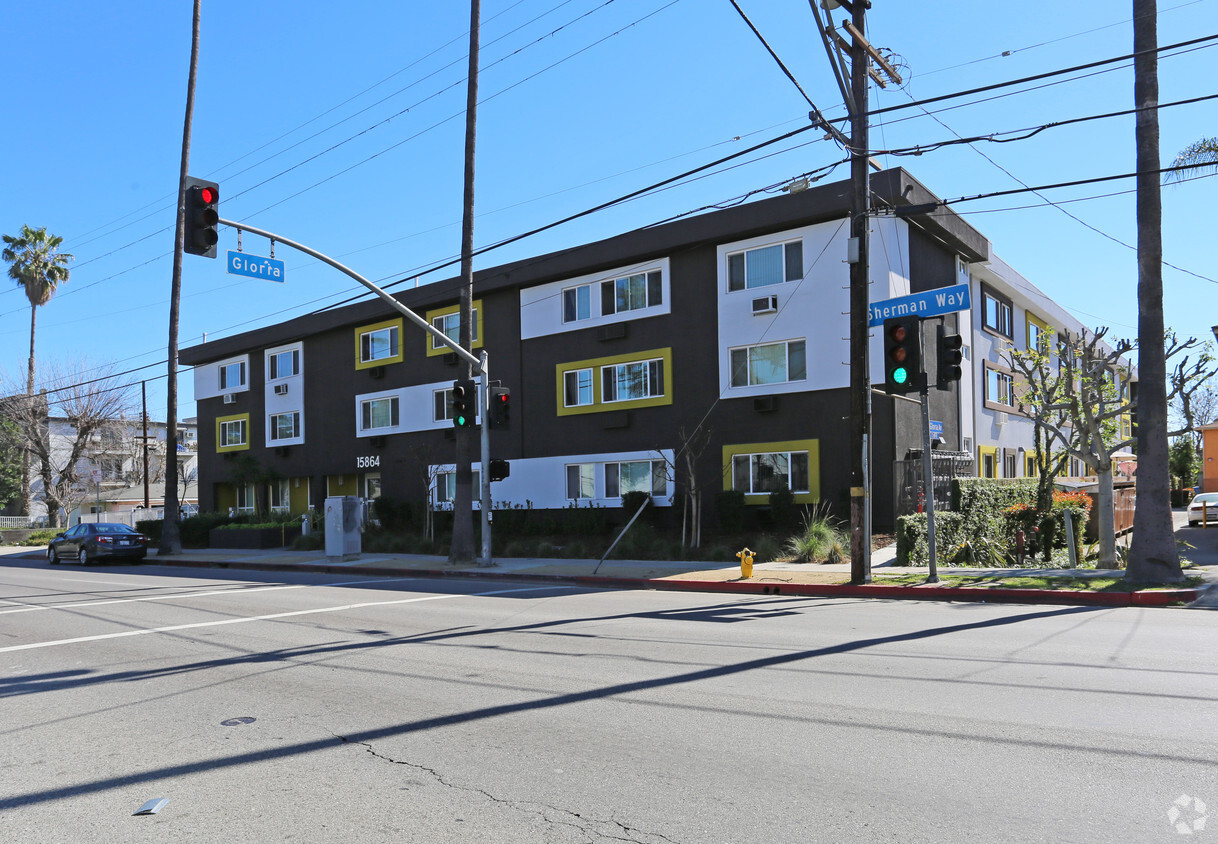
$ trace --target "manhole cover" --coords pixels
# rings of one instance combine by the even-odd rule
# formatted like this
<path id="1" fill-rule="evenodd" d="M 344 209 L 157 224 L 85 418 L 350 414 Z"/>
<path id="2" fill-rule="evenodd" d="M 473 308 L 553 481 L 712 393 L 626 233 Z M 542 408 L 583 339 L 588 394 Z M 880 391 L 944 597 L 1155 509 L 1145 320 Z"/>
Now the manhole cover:
<path id="1" fill-rule="evenodd" d="M 256 719 L 253 717 L 244 716 L 240 717 L 232 718 L 220 722 L 224 726 L 236 726 L 253 723 Z"/>

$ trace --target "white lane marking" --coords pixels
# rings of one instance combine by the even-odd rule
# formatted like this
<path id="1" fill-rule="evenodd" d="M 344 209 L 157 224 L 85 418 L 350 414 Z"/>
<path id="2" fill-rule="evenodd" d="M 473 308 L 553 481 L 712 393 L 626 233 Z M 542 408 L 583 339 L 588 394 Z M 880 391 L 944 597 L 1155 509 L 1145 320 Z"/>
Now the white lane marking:
<path id="1" fill-rule="evenodd" d="M 14 613 L 61 609 L 69 609 L 129 603 L 185 599 L 199 597 L 235 594 L 242 595 L 270 591 L 309 588 L 320 586 L 333 587 L 368 584 L 376 584 L 420 579 L 412 577 L 400 577 L 398 578 L 379 578 L 320 584 L 294 584 L 260 587 L 232 587 L 224 589 L 202 592 L 179 593 L 131 598 L 104 599 L 44 605 L 21 604 L 7 601 L 0 602 L 14 605 L 15 609 L 0 609 L 0 615 Z M 151 586 L 137 588 L 161 588 Z"/>
<path id="2" fill-rule="evenodd" d="M 239 618 L 232 618 L 163 627 L 132 630 L 59 640 L 31 643 L 0 648 L 0 654 L 26 650 L 128 637 L 156 633 L 162 633 L 251 622 L 271 620 L 321 613 L 337 612 L 368 607 L 396 605 L 435 600 L 469 597 L 484 597 L 521 592 L 551 589 L 572 589 L 577 587 L 538 586 L 475 593 L 435 595 L 387 601 L 368 602 Z"/>

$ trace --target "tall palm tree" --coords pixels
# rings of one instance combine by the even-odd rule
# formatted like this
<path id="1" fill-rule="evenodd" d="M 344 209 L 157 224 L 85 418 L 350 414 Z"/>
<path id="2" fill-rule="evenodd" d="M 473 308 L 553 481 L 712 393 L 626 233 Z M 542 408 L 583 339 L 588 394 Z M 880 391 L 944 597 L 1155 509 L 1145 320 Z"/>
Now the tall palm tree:
<path id="1" fill-rule="evenodd" d="M 1188 166 L 1195 166 L 1211 172 L 1218 171 L 1218 137 L 1209 137 L 1198 140 L 1180 152 L 1172 163 L 1175 167 Z M 1168 173 L 1166 177 L 1166 181 L 1179 181 L 1196 172 L 1180 170 Z"/>
<path id="2" fill-rule="evenodd" d="M 31 305 L 30 349 L 28 361 L 27 396 L 33 397 L 35 380 L 35 338 L 37 309 L 49 301 L 59 285 L 68 281 L 70 273 L 67 264 L 74 259 L 73 255 L 58 251 L 64 238 L 48 234 L 45 227 L 34 229 L 25 224 L 18 236 L 3 235 L 4 246 L 2 259 L 9 264 L 8 276 L 23 288 Z M 30 513 L 30 452 L 25 451 L 23 458 L 21 505 L 25 514 Z"/>

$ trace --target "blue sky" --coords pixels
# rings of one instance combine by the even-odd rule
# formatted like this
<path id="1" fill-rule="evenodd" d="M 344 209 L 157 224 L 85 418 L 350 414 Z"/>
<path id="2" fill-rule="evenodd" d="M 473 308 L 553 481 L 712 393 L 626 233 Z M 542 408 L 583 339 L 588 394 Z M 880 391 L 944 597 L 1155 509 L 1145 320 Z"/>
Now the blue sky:
<path id="1" fill-rule="evenodd" d="M 222 184 L 221 214 L 304 242 L 383 284 L 413 275 L 459 254 L 468 7 L 461 3 L 420 3 L 205 0 L 190 172 Z M 6 8 L 7 38 L 0 65 L 8 90 L 0 152 L 0 232 L 14 235 L 23 224 L 48 227 L 76 257 L 70 282 L 38 313 L 38 361 L 87 361 L 146 377 L 151 415 L 163 419 L 173 223 L 190 41 L 191 1 L 98 3 L 46 0 Z M 475 246 L 507 238 L 807 124 L 808 104 L 725 0 L 483 0 Z M 1132 53 L 1132 2 L 1083 1 L 1062 5 L 874 0 L 868 22 L 871 43 L 898 54 L 907 83 L 870 93 L 874 109 Z M 954 205 L 992 243 L 997 254 L 1090 325 L 1109 325 L 1114 335 L 1136 337 L 1136 235 L 1132 180 Z M 951 146 L 916 157 L 883 156 L 883 166 L 902 166 L 944 199 L 1134 171 L 1133 117 L 1121 117 L 1044 130 L 1029 140 Z M 890 149 L 1015 130 L 1133 107 L 1132 68 L 1115 69 L 941 104 L 892 112 L 875 120 L 871 145 Z M 718 171 L 481 256 L 479 268 L 593 240 L 737 198 L 841 159 L 841 150 L 811 131 Z M 288 282 L 279 284 L 226 274 L 224 261 L 184 257 L 181 346 L 292 318 L 359 292 L 350 279 L 280 245 Z M 1207 177 L 1164 189 L 1164 259 L 1167 325 L 1206 340 L 1218 318 L 1211 210 L 1215 182 Z M 830 117 L 844 113 L 806 0 L 737 0 L 812 99 Z M 1160 58 L 1160 102 L 1214 94 L 1215 42 Z M 1164 45 L 1218 33 L 1218 0 L 1159 0 L 1159 42 Z M 29 304 L 16 286 L 0 288 L 0 359 L 5 375 L 23 377 L 28 349 Z M 1218 132 L 1217 100 L 1160 111 L 1163 166 L 1188 142 Z M 180 417 L 194 415 L 189 371 L 182 378 Z M 245 251 L 266 255 L 266 241 L 245 235 Z M 232 231 L 221 234 L 220 250 L 237 248 Z M 447 270 L 420 277 L 423 284 L 456 274 Z M 847 178 L 845 165 L 827 178 Z"/>

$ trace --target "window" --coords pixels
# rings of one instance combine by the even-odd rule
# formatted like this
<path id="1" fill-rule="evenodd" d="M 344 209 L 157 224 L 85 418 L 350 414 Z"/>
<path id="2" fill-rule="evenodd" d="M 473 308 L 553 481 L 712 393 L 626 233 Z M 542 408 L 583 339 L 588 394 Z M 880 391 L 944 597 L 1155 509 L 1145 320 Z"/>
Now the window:
<path id="1" fill-rule="evenodd" d="M 619 364 L 602 367 L 602 402 L 624 401 L 664 395 L 663 360 L 656 360 Z"/>
<path id="2" fill-rule="evenodd" d="M 601 282 L 602 315 L 608 315 L 641 309 L 662 304 L 662 287 L 660 270 L 647 273 L 641 273 Z"/>
<path id="3" fill-rule="evenodd" d="M 803 279 L 803 264 L 802 239 L 787 243 L 762 247 L 729 254 L 728 259 L 728 291 L 736 291 Z"/>
<path id="4" fill-rule="evenodd" d="M 374 501 L 381 496 L 381 476 L 379 472 L 377 473 L 370 473 L 365 476 L 364 483 L 364 497 L 370 501 Z"/>
<path id="5" fill-rule="evenodd" d="M 986 392 L 985 401 L 988 403 L 1012 407 L 1014 406 L 1013 379 L 1010 374 L 986 367 Z"/>
<path id="6" fill-rule="evenodd" d="M 595 486 L 594 465 L 590 463 L 572 464 L 566 467 L 567 483 L 567 499 L 591 499 L 595 497 Z"/>
<path id="7" fill-rule="evenodd" d="M 430 321 L 434 328 L 455 342 L 460 342 L 460 312 L 455 312 L 435 317 Z M 475 307 L 472 312 L 472 342 L 478 342 L 478 311 Z M 431 349 L 439 349 L 448 350 L 447 346 L 437 338 L 431 336 Z"/>
<path id="8" fill-rule="evenodd" d="M 564 406 L 568 407 L 586 405 L 591 405 L 593 401 L 593 378 L 592 369 L 581 369 L 564 372 Z"/>
<path id="9" fill-rule="evenodd" d="M 220 447 L 232 447 L 245 445 L 247 441 L 247 422 L 244 418 L 220 422 Z"/>
<path id="10" fill-rule="evenodd" d="M 269 482 L 269 505 L 271 510 L 281 512 L 290 510 L 290 485 L 288 479 L 281 479 Z"/>
<path id="11" fill-rule="evenodd" d="M 272 380 L 296 376 L 299 372 L 299 350 L 289 350 L 268 355 L 268 379 Z"/>
<path id="12" fill-rule="evenodd" d="M 738 387 L 780 383 L 806 379 L 805 341 L 798 340 L 730 350 L 731 386 Z"/>
<path id="13" fill-rule="evenodd" d="M 1044 342 L 1045 332 L 1044 328 L 1040 325 L 1028 314 L 1027 321 L 1027 347 L 1028 351 L 1036 351 L 1040 350 L 1041 343 Z"/>
<path id="14" fill-rule="evenodd" d="M 271 414 L 270 419 L 270 437 L 271 441 L 298 438 L 300 435 L 300 412 L 290 412 L 289 413 Z"/>
<path id="15" fill-rule="evenodd" d="M 360 335 L 360 361 L 366 363 L 393 358 L 399 356 L 400 339 L 398 325 L 393 325 L 365 332 Z"/>
<path id="16" fill-rule="evenodd" d="M 591 315 L 590 310 L 591 285 L 584 285 L 567 289 L 562 292 L 563 312 L 563 323 L 589 319 Z"/>
<path id="17" fill-rule="evenodd" d="M 448 471 L 436 474 L 436 503 L 452 503 L 455 499 L 456 471 Z M 474 471 L 472 475 L 473 500 L 478 502 L 480 493 L 480 472 Z"/>
<path id="18" fill-rule="evenodd" d="M 982 292 L 983 323 L 985 328 L 1009 338 L 1012 338 L 1012 309 L 1009 301 L 997 297 L 991 292 L 983 287 Z"/>
<path id="19" fill-rule="evenodd" d="M 219 387 L 221 391 L 234 389 L 244 387 L 246 382 L 245 361 L 241 361 L 219 366 Z"/>
<path id="20" fill-rule="evenodd" d="M 737 454 L 732 457 L 733 489 L 750 494 L 766 494 L 775 490 L 788 489 L 796 493 L 809 492 L 809 456 L 807 452 L 776 452 L 778 453 Z"/>
<path id="21" fill-rule="evenodd" d="M 397 396 L 361 401 L 361 430 L 365 431 L 383 428 L 390 428 L 397 427 L 399 423 L 399 400 Z"/>
<path id="22" fill-rule="evenodd" d="M 667 493 L 667 481 L 664 461 L 631 461 L 633 462 L 609 463 L 605 464 L 606 498 L 618 498 L 630 492 L 642 492 L 660 497 Z"/>
<path id="23" fill-rule="evenodd" d="M 255 495 L 254 484 L 237 485 L 235 489 L 236 497 L 236 510 L 241 511 L 249 512 L 255 510 Z"/>
<path id="24" fill-rule="evenodd" d="M 453 417 L 453 390 L 450 388 L 446 389 L 433 391 L 433 421 L 440 422 L 447 421 L 451 421 Z"/>
<path id="25" fill-rule="evenodd" d="M 982 477 L 989 478 L 993 478 L 996 476 L 995 469 L 995 462 L 996 454 L 988 452 L 982 455 Z"/>
<path id="26" fill-rule="evenodd" d="M 1004 453 L 1004 477 L 1012 478 L 1017 476 L 1016 472 L 1017 458 L 1015 453 L 1008 451 Z"/>

